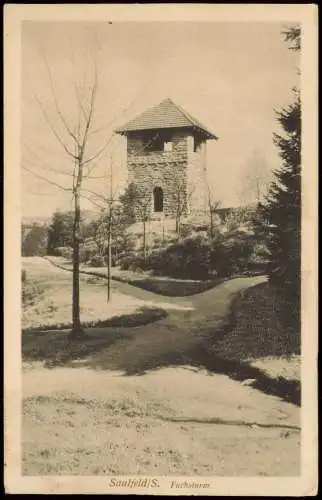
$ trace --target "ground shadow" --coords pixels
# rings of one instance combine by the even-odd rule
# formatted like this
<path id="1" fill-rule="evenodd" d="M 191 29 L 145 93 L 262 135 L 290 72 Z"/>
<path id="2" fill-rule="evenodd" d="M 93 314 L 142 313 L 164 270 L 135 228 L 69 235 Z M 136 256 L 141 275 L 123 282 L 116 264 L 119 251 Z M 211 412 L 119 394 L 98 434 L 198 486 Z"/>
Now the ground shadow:
<path id="1" fill-rule="evenodd" d="M 261 320 L 261 304 L 267 290 L 264 283 L 248 289 L 232 302 L 231 313 L 215 326 L 200 333 L 200 325 L 194 327 L 183 321 L 174 324 L 172 320 L 156 321 L 135 326 L 133 317 L 112 318 L 113 324 L 109 323 L 102 328 L 92 328 L 87 330 L 87 338 L 80 342 L 69 342 L 67 331 L 35 331 L 22 333 L 22 353 L 24 361 L 45 361 L 46 366 L 83 366 L 95 369 L 117 370 L 123 372 L 125 376 L 134 375 L 143 375 L 150 371 L 172 366 L 192 366 L 197 369 L 207 370 L 209 374 L 224 374 L 234 380 L 245 383 L 265 393 L 275 396 L 299 406 L 301 402 L 301 386 L 299 380 L 289 380 L 283 377 L 273 377 L 260 368 L 253 366 L 243 358 L 243 351 L 238 351 L 240 343 L 249 353 L 250 347 L 257 349 L 258 340 L 256 331 L 251 331 L 252 325 Z M 276 339 L 273 334 L 273 342 L 262 340 L 263 349 L 260 356 L 269 357 L 276 354 Z M 233 336 L 229 339 L 234 348 L 233 356 L 229 350 L 230 346 L 229 341 L 219 353 L 214 350 L 222 341 L 226 341 L 234 330 L 238 335 L 238 339 Z M 297 340 L 289 343 L 282 343 L 283 354 L 293 354 Z M 160 309 L 148 309 L 149 315 L 154 311 L 156 318 L 160 313 Z M 270 314 L 274 316 L 276 310 L 272 310 Z M 127 325 L 132 328 L 123 327 L 127 320 Z M 182 311 L 182 318 L 186 315 Z M 241 311 L 246 313 L 241 316 Z"/>
<path id="2" fill-rule="evenodd" d="M 258 368 L 250 365 L 249 363 L 237 360 L 224 359 L 217 356 L 210 352 L 205 345 L 201 345 L 193 351 L 194 365 L 205 368 L 210 373 L 217 373 L 224 374 L 237 381 L 248 381 L 249 385 L 265 393 L 279 397 L 298 406 L 301 404 L 301 385 L 299 380 L 289 380 L 282 377 L 273 378 Z"/>
<path id="3" fill-rule="evenodd" d="M 101 320 L 82 322 L 82 326 L 88 329 L 92 328 L 113 327 L 131 328 L 152 323 L 164 318 L 169 314 L 164 309 L 158 308 L 142 307 L 130 314 L 125 314 Z M 32 338 L 34 333 L 56 331 L 69 329 L 73 326 L 71 322 L 66 324 L 47 325 L 43 326 L 26 328 L 22 330 L 22 334 L 28 339 L 28 333 Z"/>
<path id="4" fill-rule="evenodd" d="M 78 341 L 72 341 L 69 337 L 70 329 L 71 325 L 60 326 L 59 328 L 48 327 L 42 328 L 33 328 L 27 329 L 22 332 L 22 358 L 24 362 L 40 361 L 45 362 L 45 366 L 53 367 L 59 365 L 65 365 L 76 360 L 85 359 L 94 354 L 99 352 L 103 352 L 118 340 L 127 341 L 138 332 L 135 327 L 143 326 L 158 321 L 167 316 L 167 312 L 163 309 L 157 308 L 141 307 L 136 313 L 132 314 L 117 316 L 101 321 L 91 322 L 90 325 L 84 323 L 85 328 L 87 326 L 85 338 Z"/>
<path id="5" fill-rule="evenodd" d="M 282 356 L 286 358 L 295 354 L 300 354 L 300 332 L 282 327 L 278 321 L 280 304 L 276 300 L 276 296 L 271 286 L 266 283 L 261 283 L 243 291 L 234 297 L 228 314 L 221 323 L 219 328 L 208 328 L 204 330 L 202 341 L 195 344 L 192 348 L 184 350 L 170 347 L 164 351 L 155 353 L 147 351 L 145 357 L 140 356 L 132 358 L 130 363 L 123 363 L 120 367 L 127 375 L 142 374 L 152 370 L 168 366 L 190 365 L 200 369 L 206 369 L 210 374 L 219 373 L 241 382 L 247 381 L 249 385 L 265 393 L 277 396 L 298 406 L 301 404 L 301 380 L 272 376 L 263 369 L 250 364 L 249 359 L 262 359 Z"/>
<path id="6" fill-rule="evenodd" d="M 112 282 L 128 284 L 144 291 L 148 291 L 160 296 L 167 297 L 180 298 L 195 295 L 216 287 L 235 276 L 223 277 L 218 277 L 206 280 L 193 280 L 176 278 L 153 275 L 145 276 L 141 273 L 133 271 L 124 271 L 123 275 L 113 274 L 112 268 Z M 80 274 L 85 278 L 98 278 L 103 280 L 107 280 L 106 271 L 101 267 L 88 269 L 80 267 Z M 72 261 L 66 261 L 62 263 L 46 259 L 55 266 L 63 270 L 72 272 Z"/>
<path id="7" fill-rule="evenodd" d="M 181 297 L 187 297 L 198 294 L 218 286 L 230 278 L 226 278 L 204 281 L 199 281 L 176 279 L 171 278 L 167 279 L 154 276 L 136 279 L 135 278 L 129 279 L 121 278 L 123 277 L 113 276 L 114 281 L 124 282 L 147 291 L 166 297 L 180 298 Z"/>
<path id="8" fill-rule="evenodd" d="M 260 369 L 242 361 L 224 359 L 214 355 L 208 348 L 207 343 L 202 343 L 193 347 L 190 351 L 184 352 L 176 350 L 169 350 L 157 356 L 148 356 L 144 359 L 136 360 L 132 359 L 130 363 L 119 364 L 118 369 L 124 371 L 125 375 L 143 375 L 151 371 L 166 367 L 175 366 L 182 366 L 186 365 L 195 367 L 198 369 L 206 369 L 209 374 L 221 374 L 226 375 L 234 380 L 243 382 L 247 381 L 247 384 L 267 394 L 277 396 L 300 407 L 301 401 L 301 385 L 299 380 L 288 380 L 283 377 L 273 378 Z M 93 360 L 96 368 L 103 368 L 99 358 Z"/>
<path id="9" fill-rule="evenodd" d="M 280 299 L 273 286 L 268 283 L 264 282 L 243 290 L 233 298 L 227 315 L 219 329 L 215 330 L 210 327 L 205 330 L 204 338 L 214 355 L 220 358 L 245 361 L 275 357 L 287 358 L 301 353 L 301 337 L 300 326 L 296 328 L 282 323 L 282 309 Z"/>

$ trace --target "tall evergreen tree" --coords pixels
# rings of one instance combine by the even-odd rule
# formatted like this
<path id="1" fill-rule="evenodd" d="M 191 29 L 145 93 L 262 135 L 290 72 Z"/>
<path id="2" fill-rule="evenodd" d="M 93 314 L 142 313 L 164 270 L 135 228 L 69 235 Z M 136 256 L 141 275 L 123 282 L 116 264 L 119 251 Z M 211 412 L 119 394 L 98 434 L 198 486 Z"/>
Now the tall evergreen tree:
<path id="1" fill-rule="evenodd" d="M 284 319 L 294 326 L 298 326 L 300 318 L 301 258 L 300 252 L 301 248 L 301 103 L 299 89 L 293 89 L 294 98 L 291 104 L 277 112 L 277 119 L 283 130 L 283 134 L 274 134 L 274 142 L 278 149 L 281 160 L 281 166 L 274 173 L 274 179 L 270 187 L 263 209 L 268 231 L 268 246 L 270 254 L 270 259 L 268 267 L 268 274 L 271 282 L 276 284 L 285 303 L 284 313 Z M 285 40 L 291 43 L 290 50 L 300 50 L 300 31 L 297 27 L 284 31 Z"/>

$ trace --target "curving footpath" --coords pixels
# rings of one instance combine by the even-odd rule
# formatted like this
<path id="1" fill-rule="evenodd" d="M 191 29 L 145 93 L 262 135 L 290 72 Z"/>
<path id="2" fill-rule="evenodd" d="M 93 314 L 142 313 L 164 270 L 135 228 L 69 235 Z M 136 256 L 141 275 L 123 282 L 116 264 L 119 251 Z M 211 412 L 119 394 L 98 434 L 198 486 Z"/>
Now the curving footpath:
<path id="1" fill-rule="evenodd" d="M 117 340 L 108 347 L 83 359 L 75 360 L 64 367 L 46 368 L 36 363 L 22 374 L 24 413 L 22 433 L 24 474 L 38 475 L 55 474 L 103 475 L 120 474 L 158 474 L 234 476 L 292 476 L 300 474 L 300 413 L 299 408 L 274 396 L 268 395 L 225 375 L 207 371 L 190 363 L 190 355 L 211 334 L 212 338 L 223 333 L 234 297 L 243 290 L 265 279 L 264 278 L 235 278 L 201 294 L 168 301 L 186 308 L 169 309 L 167 317 L 152 324 L 129 329 L 128 337 Z M 114 282 L 120 293 L 129 293 L 149 302 L 160 302 L 160 296 L 123 283 Z"/>

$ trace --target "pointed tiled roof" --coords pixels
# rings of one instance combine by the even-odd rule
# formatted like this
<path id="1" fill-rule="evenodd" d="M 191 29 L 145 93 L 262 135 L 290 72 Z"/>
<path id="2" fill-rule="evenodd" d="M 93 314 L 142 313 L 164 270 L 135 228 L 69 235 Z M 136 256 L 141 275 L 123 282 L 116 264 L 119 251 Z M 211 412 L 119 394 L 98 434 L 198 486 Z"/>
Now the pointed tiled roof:
<path id="1" fill-rule="evenodd" d="M 197 120 L 188 113 L 180 106 L 174 103 L 171 99 L 167 98 L 157 105 L 147 110 L 123 126 L 117 129 L 115 133 L 126 134 L 133 131 L 149 130 L 154 129 L 183 128 L 191 128 L 196 129 L 206 135 L 208 139 L 216 139 L 218 138 Z"/>

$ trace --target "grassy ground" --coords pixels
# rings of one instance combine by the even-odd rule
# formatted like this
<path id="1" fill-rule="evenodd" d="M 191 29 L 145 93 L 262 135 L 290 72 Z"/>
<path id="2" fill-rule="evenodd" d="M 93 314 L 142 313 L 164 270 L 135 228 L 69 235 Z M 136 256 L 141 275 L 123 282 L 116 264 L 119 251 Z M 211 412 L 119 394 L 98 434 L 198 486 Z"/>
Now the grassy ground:
<path id="1" fill-rule="evenodd" d="M 141 275 L 132 271 L 127 271 L 117 270 L 114 275 L 114 279 L 134 285 L 146 290 L 162 295 L 170 297 L 184 297 L 203 292 L 216 286 L 224 281 L 224 279 L 215 279 L 206 281 L 192 280 L 182 280 L 173 278 Z"/>
<path id="2" fill-rule="evenodd" d="M 212 351 L 215 355 L 225 359 L 243 361 L 261 369 L 267 373 L 273 378 L 282 377 L 289 380 L 300 380 L 301 365 L 300 360 L 300 347 L 301 343 L 300 332 L 284 326 L 280 320 L 281 306 L 275 288 L 268 283 L 262 283 L 243 292 L 234 305 L 234 326 L 220 339 L 216 338 L 216 342 L 212 345 Z"/>
<path id="3" fill-rule="evenodd" d="M 223 278 L 219 278 L 211 280 L 186 280 L 160 276 L 155 276 L 150 272 L 137 272 L 129 270 L 122 270 L 118 267 L 114 267 L 112 270 L 112 276 L 113 280 L 119 281 L 124 283 L 128 283 L 148 291 L 168 297 L 184 297 L 193 295 L 205 291 L 214 287 L 225 281 Z M 106 268 L 102 267 L 92 267 L 88 265 L 82 264 L 81 269 L 85 272 L 93 273 L 99 276 L 106 276 L 107 274 Z M 49 261 L 65 267 L 71 270 L 71 262 L 61 257 L 49 257 Z"/>
<path id="4" fill-rule="evenodd" d="M 29 331 L 70 328 L 72 315 L 71 292 L 71 272 L 59 270 L 43 259 L 31 259 L 25 258 L 22 266 L 26 271 L 26 280 L 22 287 L 23 298 L 22 319 L 22 330 Z M 81 318 L 84 326 L 116 326 L 131 327 L 149 323 L 166 316 L 166 309 L 172 306 L 162 299 L 155 298 L 153 302 L 139 296 L 134 297 L 127 293 L 121 293 L 116 283 L 112 283 L 112 301 L 107 304 L 107 291 L 105 279 L 93 276 L 81 275 L 80 281 L 81 295 Z"/>
<path id="5" fill-rule="evenodd" d="M 65 474 L 95 475 L 120 474 L 233 475 L 291 476 L 300 474 L 300 442 L 299 409 L 286 394 L 266 387 L 271 378 L 263 375 L 264 371 L 253 365 L 263 359 L 281 355 L 274 342 L 267 342 L 265 354 L 255 346 L 252 357 L 247 355 L 258 340 L 251 326 L 251 307 L 257 308 L 254 299 L 268 297 L 268 290 L 260 278 L 241 278 L 225 282 L 215 288 L 193 296 L 174 299 L 167 303 L 163 297 L 123 283 L 114 282 L 113 296 L 119 297 L 108 316 L 105 301 L 105 289 L 100 280 L 88 281 L 82 281 L 83 315 L 88 307 L 96 308 L 96 301 L 104 301 L 104 320 L 116 321 L 113 326 L 86 330 L 88 337 L 80 344 L 68 342 L 67 330 L 48 331 L 33 329 L 22 333 L 23 377 L 23 414 L 22 431 L 23 473 L 28 475 Z M 29 260 L 29 274 L 45 292 L 39 296 L 43 300 L 60 300 L 61 308 L 66 308 L 71 288 L 71 273 L 59 269 L 41 259 L 37 262 Z M 120 323 L 123 317 L 133 314 L 143 307 L 166 311 L 166 316 L 154 322 L 130 328 Z M 230 305 L 237 292 L 255 284 L 235 303 L 237 315 L 233 329 L 225 320 L 230 311 Z M 260 392 L 245 382 L 254 377 L 264 386 Z M 268 336 L 274 335 L 271 324 Z M 220 349 L 214 350 L 215 339 Z M 123 314 L 115 313 L 122 307 Z"/>
<path id="6" fill-rule="evenodd" d="M 300 474 L 299 454 L 300 450 L 299 415 L 294 406 L 263 394 L 220 375 L 210 377 L 205 372 L 182 368 L 167 368 L 141 376 L 123 377 L 114 373 L 89 370 L 84 368 L 58 368 L 54 370 L 30 370 L 24 375 L 23 432 L 23 475 L 112 475 L 116 474 L 250 476 L 294 476 Z"/>

